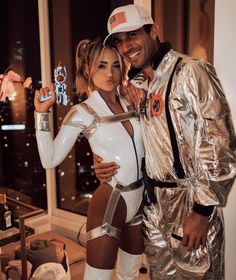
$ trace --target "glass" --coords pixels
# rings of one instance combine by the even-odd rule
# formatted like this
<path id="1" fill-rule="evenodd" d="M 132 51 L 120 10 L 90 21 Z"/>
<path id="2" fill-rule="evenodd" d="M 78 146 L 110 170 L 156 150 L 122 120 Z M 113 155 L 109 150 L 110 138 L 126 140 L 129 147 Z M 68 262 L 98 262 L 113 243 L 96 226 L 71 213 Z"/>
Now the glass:
<path id="1" fill-rule="evenodd" d="M 0 192 L 4 192 L 8 195 L 44 209 L 47 209 L 46 188 L 46 181 L 45 170 L 42 168 L 39 157 L 35 138 L 34 121 L 34 106 L 33 102 L 34 94 L 34 90 L 25 90 L 22 86 L 16 85 L 16 92 L 4 101 L 0 101 Z M 1 2 L 0 17 L 0 23 L 2 27 L 0 31 L 1 40 L 0 49 L 0 74 L 3 74 L 8 67 L 12 65 L 12 70 L 16 72 L 23 78 L 30 76 L 33 77 L 33 88 L 41 87 L 39 36 L 38 15 L 38 1 L 34 0 L 18 1 L 10 0 Z"/>
<path id="2" fill-rule="evenodd" d="M 69 106 L 66 108 L 56 106 L 54 113 L 54 118 L 55 136 L 61 125 L 63 118 L 72 105 L 82 101 L 84 97 L 78 98 L 74 84 L 75 76 L 75 51 L 77 43 L 82 39 L 88 38 L 92 39 L 99 35 L 105 36 L 107 32 L 107 20 L 111 10 L 118 6 L 133 3 L 133 1 L 108 1 L 102 8 L 99 1 L 78 1 L 74 0 L 66 1 L 62 1 L 50 0 L 50 26 L 53 31 L 51 38 L 52 60 L 52 65 L 56 66 L 61 59 L 67 67 L 68 73 L 67 87 L 70 100 Z M 56 169 L 57 201 L 58 208 L 64 209 L 79 214 L 86 215 L 89 202 L 99 183 L 96 178 L 93 169 L 92 152 L 85 138 L 80 141 L 78 140 L 74 147 L 66 158 Z M 170 40 L 174 48 L 182 52 L 188 52 L 191 38 L 187 36 L 190 29 L 191 19 L 193 15 L 193 8 L 190 4 L 190 0 L 186 1 L 180 0 L 152 0 L 153 15 L 160 26 L 161 40 Z M 209 4 L 212 8 L 215 0 L 209 0 L 205 6 L 206 10 Z M 198 11 L 201 7 L 200 4 L 205 1 L 198 0 Z M 61 20 L 63 17 L 63 25 Z M 65 52 L 64 50 L 70 50 Z"/>
<path id="3" fill-rule="evenodd" d="M 50 20 L 51 36 L 52 64 L 55 68 L 60 60 L 66 66 L 68 75 L 67 78 L 67 94 L 69 98 L 69 103 L 67 107 L 61 106 L 54 106 L 54 136 L 58 133 L 64 117 L 71 107 L 83 100 L 85 96 L 78 97 L 74 83 L 75 79 L 75 52 L 77 44 L 81 39 L 89 38 L 93 39 L 100 34 L 105 36 L 107 19 L 110 12 L 110 1 L 106 1 L 105 5 L 101 6 L 99 1 L 78 1 L 74 0 L 68 1 L 63 1 L 51 0 L 49 7 Z M 93 167 L 92 152 L 86 139 L 82 139 L 77 141 L 71 151 L 61 164 L 56 169 L 57 201 L 57 207 L 66 210 L 83 215 L 87 215 L 88 204 L 93 193 L 96 189 L 98 185 L 98 181 L 94 173 Z"/>
<path id="4" fill-rule="evenodd" d="M 4 192 L 9 196 L 47 210 L 46 175 L 39 158 L 35 136 L 33 111 L 34 107 L 33 103 L 34 91 L 21 89 L 17 89 L 17 94 L 10 99 L 0 103 L 0 192 Z M 101 6 L 100 1 L 56 0 L 48 0 L 49 8 L 52 77 L 53 81 L 53 70 L 60 60 L 66 65 L 68 74 L 67 83 L 67 92 L 70 99 L 68 107 L 54 106 L 54 126 L 56 135 L 66 114 L 72 105 L 82 101 L 84 97 L 78 98 L 74 84 L 75 76 L 75 51 L 77 43 L 84 38 L 94 38 L 99 35 L 105 36 L 107 32 L 107 19 L 110 13 L 115 7 L 134 2 L 126 0 L 118 1 L 104 0 Z M 33 76 L 33 88 L 39 88 L 41 84 L 38 13 L 38 0 L 32 0 L 18 1 L 11 0 L 7 1 L 1 1 L 0 18 L 1 29 L 0 34 L 1 38 L 0 51 L 0 75 L 11 65 L 15 71 L 25 78 L 29 76 Z M 93 169 L 92 153 L 86 139 L 76 142 L 74 147 L 66 158 L 56 169 L 57 203 L 58 208 L 80 214 L 86 215 L 89 201 L 99 183 L 96 178 Z M 207 1 L 201 0 L 194 1 L 172 0 L 152 0 L 153 15 L 159 24 L 160 32 L 160 38 L 164 40 L 170 40 L 174 48 L 182 52 L 191 51 L 198 37 L 198 29 L 192 30 L 196 13 L 200 16 L 202 12 L 207 12 L 212 24 L 214 11 L 214 0 Z M 211 24 L 210 49 L 210 62 L 213 52 L 213 27 Z M 200 27 L 199 22 L 196 28 Z"/>

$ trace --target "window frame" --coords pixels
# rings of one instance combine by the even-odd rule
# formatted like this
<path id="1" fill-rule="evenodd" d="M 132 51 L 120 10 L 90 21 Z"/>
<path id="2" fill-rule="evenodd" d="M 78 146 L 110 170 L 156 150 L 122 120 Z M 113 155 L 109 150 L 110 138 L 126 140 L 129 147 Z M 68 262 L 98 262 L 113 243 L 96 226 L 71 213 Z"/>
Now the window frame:
<path id="1" fill-rule="evenodd" d="M 52 169 L 46 169 L 46 184 L 47 194 L 48 216 L 49 222 L 52 229 L 57 229 L 66 233 L 70 236 L 76 239 L 79 231 L 82 226 L 86 223 L 87 217 L 64 210 L 57 208 L 56 170 L 56 168 Z M 42 85 L 50 84 L 51 72 L 51 65 L 50 38 L 49 15 L 49 9 L 47 0 L 38 0 L 39 24 L 40 48 L 41 72 L 42 81 Z M 51 120 L 52 128 L 53 126 L 53 121 Z M 53 136 L 53 128 L 52 131 L 52 138 Z"/>

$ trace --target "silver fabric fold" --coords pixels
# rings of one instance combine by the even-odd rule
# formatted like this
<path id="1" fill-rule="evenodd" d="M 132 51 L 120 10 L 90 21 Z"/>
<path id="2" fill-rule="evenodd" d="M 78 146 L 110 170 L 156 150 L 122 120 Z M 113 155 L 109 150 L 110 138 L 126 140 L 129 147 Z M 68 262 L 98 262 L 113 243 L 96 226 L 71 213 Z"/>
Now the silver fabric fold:
<path id="1" fill-rule="evenodd" d="M 116 189 L 117 189 L 123 192 L 134 190 L 142 186 L 143 184 L 143 180 L 141 179 L 139 180 L 138 180 L 129 184 L 130 185 L 123 185 L 119 182 L 117 182 Z"/>
<path id="2" fill-rule="evenodd" d="M 87 232 L 87 241 L 105 235 L 112 236 L 119 239 L 121 230 L 112 226 L 112 222 L 117 206 L 119 199 L 121 195 L 121 192 L 125 191 L 129 191 L 142 187 L 142 180 L 138 180 L 126 186 L 120 185 L 118 182 L 112 191 L 107 204 L 103 219 L 102 225 L 95 228 Z M 128 225 L 136 225 L 141 223 L 142 215 L 138 215 L 133 218 L 131 222 L 128 223 Z"/>
<path id="3" fill-rule="evenodd" d="M 87 231 L 86 239 L 87 237 L 87 241 L 100 237 L 106 235 L 113 237 L 117 239 L 121 238 L 120 237 L 121 230 L 115 227 L 114 227 L 108 223 L 104 223 L 104 224 L 93 229 L 88 232 Z"/>
<path id="4" fill-rule="evenodd" d="M 81 103 L 80 106 L 85 110 L 92 115 L 94 119 L 93 120 L 91 124 L 85 129 L 83 133 L 80 137 L 86 136 L 85 137 L 88 139 L 94 134 L 96 130 L 100 125 L 101 124 L 108 124 L 120 122 L 124 121 L 129 120 L 132 118 L 138 118 L 138 115 L 136 111 L 132 111 L 114 115 L 104 116 L 98 116 L 96 112 L 93 109 L 93 108 L 86 103 Z"/>
<path id="5" fill-rule="evenodd" d="M 50 122 L 50 117 L 51 113 L 49 112 L 45 113 L 41 113 L 34 111 L 35 123 L 35 128 L 36 130 L 45 131 L 51 131 Z"/>

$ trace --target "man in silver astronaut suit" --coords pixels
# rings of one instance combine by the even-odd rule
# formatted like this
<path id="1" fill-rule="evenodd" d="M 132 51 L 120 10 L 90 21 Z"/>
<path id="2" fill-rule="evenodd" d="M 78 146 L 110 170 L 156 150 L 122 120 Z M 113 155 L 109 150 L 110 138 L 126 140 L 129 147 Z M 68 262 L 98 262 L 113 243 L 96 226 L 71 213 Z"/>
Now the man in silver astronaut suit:
<path id="1" fill-rule="evenodd" d="M 192 58 L 174 51 L 168 42 L 161 43 L 158 37 L 158 29 L 148 12 L 142 7 L 135 5 L 126 5 L 115 9 L 111 14 L 108 20 L 108 35 L 103 43 L 115 46 L 123 57 L 132 65 L 129 75 L 130 82 L 138 87 L 129 94 L 129 98 L 136 102 L 140 97 L 144 88 L 146 94 L 137 108 L 140 112 L 140 120 L 146 153 L 145 157 L 144 176 L 145 186 L 144 201 L 145 205 L 143 219 L 145 243 L 145 251 L 148 261 L 151 280 L 164 279 L 212 279 L 217 280 L 224 279 L 224 226 L 222 210 L 234 181 L 236 172 L 236 140 L 229 107 L 220 82 L 212 65 L 200 59 Z M 99 179 L 104 181 L 112 175 L 116 167 L 114 163 L 104 164 L 95 160 L 95 171 Z M 127 87 L 125 94 L 129 92 Z"/>

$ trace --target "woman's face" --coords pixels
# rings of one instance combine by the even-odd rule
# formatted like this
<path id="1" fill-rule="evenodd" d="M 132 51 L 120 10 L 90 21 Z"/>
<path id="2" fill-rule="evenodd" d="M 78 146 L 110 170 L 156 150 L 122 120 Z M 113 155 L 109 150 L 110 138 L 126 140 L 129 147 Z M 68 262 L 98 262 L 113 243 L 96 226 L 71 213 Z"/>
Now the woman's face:
<path id="1" fill-rule="evenodd" d="M 95 73 L 92 78 L 93 82 L 94 85 L 97 90 L 104 92 L 111 92 L 116 91 L 118 85 L 120 85 L 121 81 L 122 74 L 121 73 L 121 67 L 118 58 L 117 54 L 114 50 L 107 48 L 105 48 L 100 62 L 99 63 L 97 71 Z"/>

